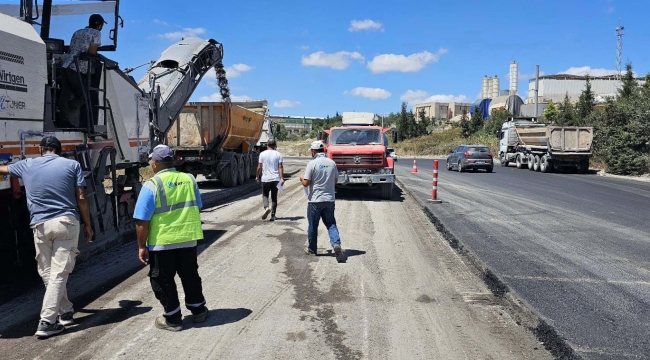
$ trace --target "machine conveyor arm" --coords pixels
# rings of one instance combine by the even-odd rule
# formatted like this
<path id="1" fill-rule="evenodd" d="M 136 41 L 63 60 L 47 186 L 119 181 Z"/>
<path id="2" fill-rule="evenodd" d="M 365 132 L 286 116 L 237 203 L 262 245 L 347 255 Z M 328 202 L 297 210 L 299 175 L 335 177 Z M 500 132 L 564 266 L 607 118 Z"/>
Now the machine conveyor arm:
<path id="1" fill-rule="evenodd" d="M 212 39 L 206 40 L 195 38 L 187 38 L 173 45 L 163 52 L 159 60 L 154 63 L 140 82 L 139 86 L 150 94 L 151 110 L 150 147 L 154 147 L 158 144 L 163 143 L 166 135 L 173 124 L 174 120 L 180 113 L 203 77 L 210 69 L 215 68 L 218 83 L 223 100 L 230 103 L 228 83 L 223 65 L 223 45 Z"/>

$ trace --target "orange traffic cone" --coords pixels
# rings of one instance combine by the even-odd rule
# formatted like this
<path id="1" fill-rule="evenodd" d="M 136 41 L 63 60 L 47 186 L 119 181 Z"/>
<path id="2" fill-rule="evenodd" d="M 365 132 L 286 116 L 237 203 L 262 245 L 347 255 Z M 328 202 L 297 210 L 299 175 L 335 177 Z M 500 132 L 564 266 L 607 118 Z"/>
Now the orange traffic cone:
<path id="1" fill-rule="evenodd" d="M 414 156 L 413 168 L 412 173 L 414 174 L 418 173 L 417 165 L 415 157 Z"/>

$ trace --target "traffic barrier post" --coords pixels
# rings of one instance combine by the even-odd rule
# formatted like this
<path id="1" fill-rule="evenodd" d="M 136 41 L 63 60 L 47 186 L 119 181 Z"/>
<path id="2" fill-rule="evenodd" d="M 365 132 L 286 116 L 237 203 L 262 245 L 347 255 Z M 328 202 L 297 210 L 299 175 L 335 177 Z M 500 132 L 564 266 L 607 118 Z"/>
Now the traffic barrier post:
<path id="1" fill-rule="evenodd" d="M 414 159 L 412 173 L 414 174 L 418 173 L 417 165 L 415 156 Z"/>
<path id="2" fill-rule="evenodd" d="M 433 176 L 432 191 L 432 195 L 431 199 L 428 200 L 428 202 L 433 203 L 441 203 L 441 200 L 437 199 L 438 176 L 438 160 L 434 160 L 433 165 Z"/>

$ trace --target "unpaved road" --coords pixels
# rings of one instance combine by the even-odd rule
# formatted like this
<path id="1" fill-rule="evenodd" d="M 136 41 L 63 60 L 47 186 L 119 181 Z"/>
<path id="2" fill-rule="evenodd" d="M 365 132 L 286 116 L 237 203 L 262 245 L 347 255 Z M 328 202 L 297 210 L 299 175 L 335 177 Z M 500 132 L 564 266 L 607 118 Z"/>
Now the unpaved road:
<path id="1" fill-rule="evenodd" d="M 176 333 L 159 330 L 153 326 L 154 319 L 162 310 L 151 291 L 145 268 L 137 263 L 135 243 L 131 243 L 101 255 L 71 276 L 70 291 L 76 305 L 78 325 L 49 340 L 36 340 L 32 335 L 35 330 L 37 316 L 19 322 L 23 314 L 39 310 L 42 291 L 0 306 L 5 317 L 0 329 L 0 359 L 387 359 L 551 359 L 550 355 L 533 335 L 514 321 L 482 282 L 434 229 L 415 202 L 396 188 L 393 201 L 376 201 L 377 193 L 338 193 L 336 214 L 348 260 L 339 265 L 331 253 L 325 228 L 321 225 L 319 237 L 319 257 L 307 257 L 303 252 L 306 241 L 306 201 L 295 175 L 288 183 L 281 198 L 276 223 L 263 222 L 260 195 L 247 196 L 234 202 L 204 210 L 202 214 L 206 239 L 200 245 L 199 265 L 210 314 L 205 323 L 197 325 L 186 319 L 184 331 Z M 106 285 L 89 295 L 73 297 L 82 287 L 103 281 Z"/>

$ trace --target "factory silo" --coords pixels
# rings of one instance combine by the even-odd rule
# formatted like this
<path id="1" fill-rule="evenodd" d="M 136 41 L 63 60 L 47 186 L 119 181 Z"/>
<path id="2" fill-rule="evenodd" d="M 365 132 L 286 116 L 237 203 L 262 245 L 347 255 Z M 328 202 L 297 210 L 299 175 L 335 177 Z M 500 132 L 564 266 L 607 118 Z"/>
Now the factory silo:
<path id="1" fill-rule="evenodd" d="M 492 79 L 491 98 L 495 98 L 499 96 L 499 89 L 500 87 L 499 80 L 498 76 L 494 75 L 496 76 Z"/>
<path id="2" fill-rule="evenodd" d="M 518 64 L 514 60 L 510 65 L 510 82 L 509 91 L 510 95 L 516 95 L 518 90 Z"/>

